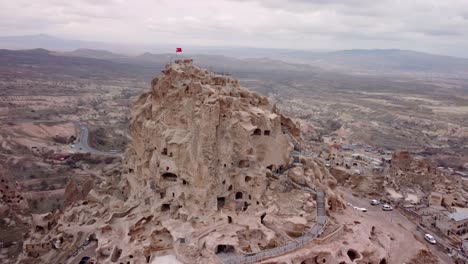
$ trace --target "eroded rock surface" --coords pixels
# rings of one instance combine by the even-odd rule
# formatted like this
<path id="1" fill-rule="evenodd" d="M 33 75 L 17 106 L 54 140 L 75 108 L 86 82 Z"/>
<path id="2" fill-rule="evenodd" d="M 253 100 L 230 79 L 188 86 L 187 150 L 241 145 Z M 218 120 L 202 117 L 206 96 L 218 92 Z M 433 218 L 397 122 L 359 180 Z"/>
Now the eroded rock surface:
<path id="1" fill-rule="evenodd" d="M 321 162 L 311 157 L 304 157 L 298 150 L 302 141 L 300 131 L 292 120 L 282 115 L 268 99 L 240 86 L 238 81 L 229 77 L 216 75 L 193 65 L 190 59 L 166 66 L 162 75 L 152 81 L 151 90 L 137 98 L 132 112 L 131 125 L 132 142 L 127 150 L 123 174 L 110 177 L 89 192 L 69 186 L 71 204 L 60 218 L 51 222 L 47 236 L 34 231 L 26 245 L 23 260 L 34 258 L 51 264 L 73 259 L 72 252 L 78 248 L 86 251 L 92 239 L 97 243 L 93 258 L 101 263 L 150 263 L 157 255 L 174 254 L 179 261 L 186 263 L 216 263 L 220 255 L 253 253 L 278 246 L 304 234 L 316 221 L 314 190 L 319 188 L 327 193 L 329 210 L 344 208 L 344 201 L 334 190 L 337 182 Z"/>

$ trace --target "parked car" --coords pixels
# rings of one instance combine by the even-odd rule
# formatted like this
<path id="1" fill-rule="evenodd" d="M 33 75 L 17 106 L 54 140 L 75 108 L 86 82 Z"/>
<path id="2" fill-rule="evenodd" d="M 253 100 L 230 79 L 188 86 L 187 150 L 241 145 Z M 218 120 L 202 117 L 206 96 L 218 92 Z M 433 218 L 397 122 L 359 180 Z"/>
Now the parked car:
<path id="1" fill-rule="evenodd" d="M 426 240 L 427 241 L 432 244 L 436 244 L 437 243 L 435 239 L 432 235 L 428 234 L 424 234 L 426 235 L 424 236 Z"/>
<path id="2" fill-rule="evenodd" d="M 367 209 L 366 208 L 362 208 L 356 207 L 355 209 L 360 211 L 363 212 L 367 212 Z"/>
<path id="3" fill-rule="evenodd" d="M 392 211 L 393 209 L 393 207 L 387 204 L 385 204 L 381 206 L 382 210 L 387 211 Z"/>
<path id="4" fill-rule="evenodd" d="M 374 199 L 372 200 L 371 201 L 371 205 L 379 205 L 380 203 L 380 201 L 375 199 Z"/>

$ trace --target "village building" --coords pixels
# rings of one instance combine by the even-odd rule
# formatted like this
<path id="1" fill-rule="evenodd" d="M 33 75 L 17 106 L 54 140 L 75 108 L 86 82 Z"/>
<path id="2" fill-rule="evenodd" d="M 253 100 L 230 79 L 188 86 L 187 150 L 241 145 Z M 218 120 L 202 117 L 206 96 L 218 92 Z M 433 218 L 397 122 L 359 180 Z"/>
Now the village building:
<path id="1" fill-rule="evenodd" d="M 465 236 L 468 232 L 468 211 L 464 210 L 465 211 L 460 211 L 448 214 L 448 215 L 443 214 L 437 217 L 436 222 L 436 227 L 440 229 L 444 234 L 449 235 L 453 234 L 461 237 Z"/>

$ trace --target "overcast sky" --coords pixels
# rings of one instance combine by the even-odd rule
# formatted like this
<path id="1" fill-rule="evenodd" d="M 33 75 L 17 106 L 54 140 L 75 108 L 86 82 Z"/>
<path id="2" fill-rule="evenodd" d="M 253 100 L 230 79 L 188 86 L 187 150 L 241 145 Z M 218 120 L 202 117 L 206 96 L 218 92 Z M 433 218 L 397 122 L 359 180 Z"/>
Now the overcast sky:
<path id="1" fill-rule="evenodd" d="M 171 43 L 182 45 L 249 46 L 258 47 L 321 50 L 363 48 L 392 48 L 409 49 L 468 57 L 468 0 L 260 0 L 256 1 L 252 0 L 0 0 L 0 34 L 4 36 L 9 35 L 22 35 L 43 33 L 65 38 L 136 44 Z"/>

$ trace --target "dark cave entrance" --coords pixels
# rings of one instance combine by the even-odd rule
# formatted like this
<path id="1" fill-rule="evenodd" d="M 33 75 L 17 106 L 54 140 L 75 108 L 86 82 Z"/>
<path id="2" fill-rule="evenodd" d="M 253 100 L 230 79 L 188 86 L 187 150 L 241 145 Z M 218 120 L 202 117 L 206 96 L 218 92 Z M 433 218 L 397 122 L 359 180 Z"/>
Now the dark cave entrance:
<path id="1" fill-rule="evenodd" d="M 215 252 L 216 254 L 225 253 L 235 253 L 235 250 L 233 246 L 231 245 L 222 245 L 222 244 L 217 246 Z"/>
<path id="2" fill-rule="evenodd" d="M 177 180 L 177 175 L 173 173 L 169 172 L 166 172 L 162 174 L 162 179 L 167 181 L 176 182 Z"/>

